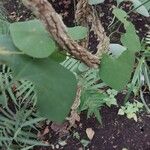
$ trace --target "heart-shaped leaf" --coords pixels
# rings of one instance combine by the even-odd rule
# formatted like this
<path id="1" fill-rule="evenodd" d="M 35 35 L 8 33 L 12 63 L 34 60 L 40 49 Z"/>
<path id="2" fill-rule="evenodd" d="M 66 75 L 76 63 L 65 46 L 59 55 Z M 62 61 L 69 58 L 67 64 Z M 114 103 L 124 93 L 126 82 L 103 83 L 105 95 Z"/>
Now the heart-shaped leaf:
<path id="1" fill-rule="evenodd" d="M 16 22 L 11 24 L 10 27 L 10 33 L 13 40 L 15 46 L 21 51 L 30 56 L 37 58 L 42 58 L 47 57 L 52 53 L 55 51 L 55 43 L 49 35 L 47 31 L 45 29 L 42 23 L 38 20 L 30 20 L 32 21 L 20 22 Z"/>
<path id="2" fill-rule="evenodd" d="M 77 85 L 75 77 L 71 72 L 60 65 L 59 63 L 55 62 L 49 58 L 39 59 L 32 58 L 25 55 L 0 55 L 0 62 L 6 64 L 10 66 L 14 72 L 14 75 L 17 80 L 24 79 L 29 80 L 34 83 L 36 88 L 38 99 L 37 104 L 38 110 L 41 115 L 42 116 L 56 122 L 62 122 L 68 114 L 71 106 L 75 98 L 76 92 L 76 87 Z M 3 36 L 0 36 L 0 47 L 2 47 L 8 50 L 14 52 L 18 50 L 14 47 L 12 40 L 11 42 L 11 38 Z"/>
<path id="3" fill-rule="evenodd" d="M 137 52 L 137 51 L 141 50 L 141 45 L 138 35 L 137 36 L 136 31 L 134 26 L 131 22 L 127 28 L 126 26 L 126 32 L 123 36 L 122 34 L 121 40 L 122 44 L 126 47 L 127 47 L 129 51 Z"/>
<path id="4" fill-rule="evenodd" d="M 132 71 L 135 58 L 133 52 L 129 51 L 125 50 L 120 57 L 116 59 L 108 55 L 104 55 L 101 61 L 101 66 L 100 71 L 99 73 L 102 80 L 108 85 L 113 88 L 117 90 L 121 90 L 126 86 L 130 79 Z"/>

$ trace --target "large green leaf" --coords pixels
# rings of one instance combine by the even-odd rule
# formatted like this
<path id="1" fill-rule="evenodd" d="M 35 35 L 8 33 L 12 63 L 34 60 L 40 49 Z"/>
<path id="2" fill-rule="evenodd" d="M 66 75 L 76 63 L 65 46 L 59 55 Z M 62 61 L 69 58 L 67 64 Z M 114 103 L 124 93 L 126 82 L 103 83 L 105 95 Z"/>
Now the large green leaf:
<path id="1" fill-rule="evenodd" d="M 20 22 L 16 22 L 11 24 L 10 26 L 10 30 L 11 36 L 16 47 L 23 52 L 28 55 L 37 58 L 42 58 L 47 57 L 52 53 L 54 52 L 55 48 L 55 43 L 50 37 L 48 33 L 45 29 L 42 23 L 38 20 L 30 20 L 32 21 Z"/>
<path id="2" fill-rule="evenodd" d="M 61 51 L 57 50 L 53 52 L 50 56 L 51 59 L 59 63 L 63 62 L 64 60 L 65 62 L 66 56 L 67 56 L 65 52 L 63 51 Z"/>
<path id="3" fill-rule="evenodd" d="M 12 69 L 14 71 L 14 75 L 16 79 L 26 79 L 32 81 L 35 85 L 37 91 L 38 97 L 37 105 L 39 112 L 42 116 L 47 118 L 53 121 L 60 122 L 62 122 L 64 119 L 68 114 L 71 106 L 75 98 L 76 92 L 76 85 L 77 85 L 75 77 L 71 72 L 49 58 L 41 59 L 30 58 L 30 57 L 23 55 L 1 55 L 0 58 L 0 62 L 8 64 Z M 11 40 L 11 38 L 2 36 L 0 36 L 0 47 L 3 47 L 12 52 L 16 51 L 16 49 L 13 44 Z"/>
<path id="4" fill-rule="evenodd" d="M 121 40 L 122 44 L 126 47 L 127 47 L 129 51 L 133 51 L 136 52 L 140 50 L 141 50 L 141 45 L 138 35 L 137 36 L 136 31 L 134 26 L 131 22 L 129 25 L 129 26 L 126 27 L 126 32 L 123 36 L 122 34 Z"/>
<path id="5" fill-rule="evenodd" d="M 135 60 L 134 53 L 130 51 L 126 50 L 127 51 L 124 51 L 120 57 L 116 59 L 108 55 L 104 55 L 104 56 L 101 61 L 100 75 L 101 79 L 108 85 L 113 88 L 117 90 L 121 90 L 126 86 L 130 79 L 133 68 L 134 60 Z"/>

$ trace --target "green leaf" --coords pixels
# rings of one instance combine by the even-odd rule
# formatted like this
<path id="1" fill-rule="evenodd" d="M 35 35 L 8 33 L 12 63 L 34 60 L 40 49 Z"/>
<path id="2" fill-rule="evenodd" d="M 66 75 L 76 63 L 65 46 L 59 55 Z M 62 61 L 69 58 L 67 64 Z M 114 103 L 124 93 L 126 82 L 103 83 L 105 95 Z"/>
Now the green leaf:
<path id="1" fill-rule="evenodd" d="M 0 94 L 0 103 L 3 107 L 6 106 L 6 103 L 4 95 Z"/>
<path id="2" fill-rule="evenodd" d="M 134 26 L 131 22 L 130 25 L 126 28 L 126 32 L 123 36 L 122 34 L 121 40 L 122 44 L 126 47 L 127 47 L 129 51 L 131 51 L 136 52 L 141 50 L 141 45 L 138 35 L 137 36 L 136 31 Z"/>
<path id="3" fill-rule="evenodd" d="M 107 99 L 106 97 L 106 104 L 109 108 L 110 107 L 113 105 L 117 106 L 117 101 L 115 97 L 111 98 L 112 97 L 108 97 Z"/>
<path id="4" fill-rule="evenodd" d="M 116 59 L 108 55 L 104 55 L 104 56 L 101 61 L 101 67 L 99 73 L 102 80 L 108 85 L 112 88 L 116 89 L 117 90 L 121 90 L 126 86 L 130 79 L 133 67 L 134 61 L 135 60 L 134 53 L 126 50 L 120 57 Z"/>
<path id="5" fill-rule="evenodd" d="M 119 44 L 111 43 L 109 46 L 110 52 L 111 52 L 113 57 L 117 58 L 127 49 L 125 47 Z"/>
<path id="6" fill-rule="evenodd" d="M 42 23 L 38 20 L 30 20 L 32 21 L 20 22 L 16 22 L 11 24 L 10 27 L 10 33 L 14 43 L 17 48 L 21 51 L 30 56 L 37 58 L 42 58 L 47 57 L 54 52 L 55 48 L 55 43 L 49 35 L 47 31 L 45 29 Z"/>
<path id="7" fill-rule="evenodd" d="M 88 3 L 91 5 L 96 5 L 104 2 L 104 0 L 88 0 Z"/>
<path id="8" fill-rule="evenodd" d="M 2 55 L 4 56 L 0 56 L 0 62 L 6 63 L 7 65 L 11 66 L 11 67 L 14 72 L 15 78 L 18 79 L 29 80 L 35 84 L 36 89 L 38 96 L 37 107 L 41 116 L 49 119 L 50 120 L 58 122 L 62 122 L 68 114 L 71 106 L 75 98 L 76 92 L 76 87 L 77 85 L 75 77 L 71 72 L 49 58 L 41 59 L 34 59 L 24 55 L 12 55 L 10 58 L 10 55 Z M 11 51 L 16 51 L 16 49 L 13 44 L 11 40 L 11 38 L 2 36 L 0 38 L 0 48 L 1 46 Z"/>
<path id="9" fill-rule="evenodd" d="M 126 12 L 123 10 L 119 8 L 114 8 L 112 13 L 115 15 L 115 18 L 116 16 L 118 20 L 122 22 L 126 27 L 127 25 L 128 27 L 129 23 L 126 19 L 127 15 L 128 16 Z"/>
<path id="10" fill-rule="evenodd" d="M 66 53 L 63 51 L 62 51 L 57 50 L 53 52 L 50 56 L 51 59 L 59 63 L 63 62 L 66 58 Z"/>
<path id="11" fill-rule="evenodd" d="M 76 27 L 71 27 L 67 28 L 68 34 L 69 36 L 75 40 L 79 40 L 83 39 L 87 36 L 88 30 L 86 27 L 80 26 L 74 26 Z"/>

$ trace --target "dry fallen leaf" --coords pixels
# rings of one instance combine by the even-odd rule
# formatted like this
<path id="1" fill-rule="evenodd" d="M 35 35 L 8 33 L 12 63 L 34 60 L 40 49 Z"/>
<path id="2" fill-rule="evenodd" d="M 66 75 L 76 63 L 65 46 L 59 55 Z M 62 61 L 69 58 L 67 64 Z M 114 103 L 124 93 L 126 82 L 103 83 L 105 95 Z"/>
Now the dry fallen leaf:
<path id="1" fill-rule="evenodd" d="M 59 137 L 63 137 L 68 135 L 69 133 L 68 128 L 67 130 L 68 124 L 69 123 L 65 122 L 62 124 L 52 123 L 51 126 L 51 128 L 54 132 L 59 134 Z"/>
<path id="2" fill-rule="evenodd" d="M 91 141 L 93 138 L 95 133 L 93 129 L 91 128 L 87 128 L 86 131 L 87 136 Z"/>
<path id="3" fill-rule="evenodd" d="M 49 127 L 47 125 L 42 133 L 40 131 L 37 136 L 39 137 L 37 138 L 41 138 L 44 137 L 48 132 L 49 134 Z"/>

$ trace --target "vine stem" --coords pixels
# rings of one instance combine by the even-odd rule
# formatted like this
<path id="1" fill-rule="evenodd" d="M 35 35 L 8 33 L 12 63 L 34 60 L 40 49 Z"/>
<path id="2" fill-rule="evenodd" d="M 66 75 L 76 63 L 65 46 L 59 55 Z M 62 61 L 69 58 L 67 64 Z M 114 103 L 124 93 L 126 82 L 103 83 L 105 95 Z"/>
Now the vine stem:
<path id="1" fill-rule="evenodd" d="M 100 62 L 98 57 L 92 54 L 83 47 L 81 46 L 75 41 L 72 38 L 68 36 L 67 29 L 61 17 L 55 10 L 51 4 L 46 0 L 22 0 L 24 5 L 34 13 L 36 17 L 40 19 L 45 26 L 47 30 L 49 33 L 59 45 L 61 47 L 66 50 L 66 51 L 77 59 L 82 61 L 84 63 L 89 67 L 92 68 L 92 67 L 97 68 L 100 63 Z"/>

